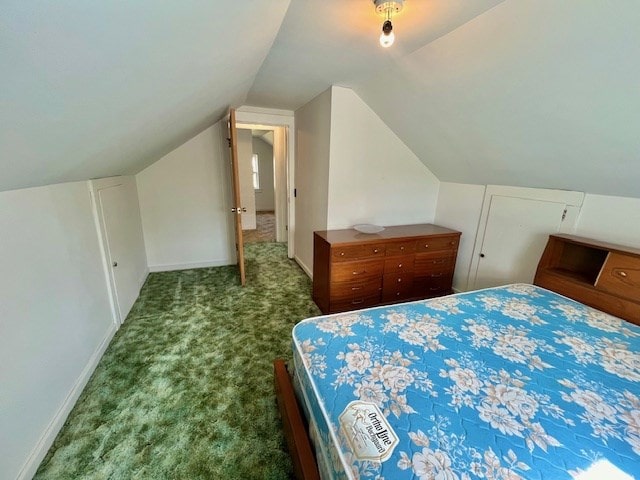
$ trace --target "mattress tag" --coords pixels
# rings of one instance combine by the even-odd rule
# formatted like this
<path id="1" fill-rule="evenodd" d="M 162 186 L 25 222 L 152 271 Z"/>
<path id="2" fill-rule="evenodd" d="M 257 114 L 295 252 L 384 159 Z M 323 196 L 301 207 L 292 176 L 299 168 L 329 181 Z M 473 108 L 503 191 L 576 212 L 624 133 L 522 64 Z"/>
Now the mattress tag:
<path id="1" fill-rule="evenodd" d="M 360 460 L 367 460 L 383 462 L 389 459 L 399 441 L 397 436 L 380 410 L 375 404 L 361 401 L 352 401 L 345 409 L 339 417 L 341 429 L 355 457 Z"/>

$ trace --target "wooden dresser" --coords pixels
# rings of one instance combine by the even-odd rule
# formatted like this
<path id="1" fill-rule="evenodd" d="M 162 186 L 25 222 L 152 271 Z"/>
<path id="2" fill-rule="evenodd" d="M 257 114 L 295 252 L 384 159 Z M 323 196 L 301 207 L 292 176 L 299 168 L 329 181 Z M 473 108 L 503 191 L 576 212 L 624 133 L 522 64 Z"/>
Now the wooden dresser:
<path id="1" fill-rule="evenodd" d="M 444 295 L 452 293 L 452 280 L 461 232 L 430 224 L 418 224 L 387 227 L 382 232 L 375 234 L 365 234 L 352 229 L 320 231 L 314 232 L 313 298 L 323 313 L 334 313 L 385 304 Z"/>
<path id="2" fill-rule="evenodd" d="M 631 248 L 572 235 L 551 235 L 538 266 L 534 282 L 535 284 L 556 292 L 634 323 L 640 324 L 640 249 Z"/>

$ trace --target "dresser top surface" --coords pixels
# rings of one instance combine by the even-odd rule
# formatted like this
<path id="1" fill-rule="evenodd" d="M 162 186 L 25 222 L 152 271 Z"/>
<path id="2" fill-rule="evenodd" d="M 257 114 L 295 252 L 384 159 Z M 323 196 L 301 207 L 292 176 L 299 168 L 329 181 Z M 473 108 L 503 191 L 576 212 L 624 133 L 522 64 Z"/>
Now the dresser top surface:
<path id="1" fill-rule="evenodd" d="M 410 225 L 386 226 L 384 230 L 378 233 L 372 234 L 367 234 L 359 232 L 352 228 L 348 229 L 317 231 L 313 233 L 331 244 L 360 243 L 387 241 L 401 238 L 412 237 L 419 237 L 435 235 L 461 235 L 458 231 L 432 224 L 416 224 Z"/>

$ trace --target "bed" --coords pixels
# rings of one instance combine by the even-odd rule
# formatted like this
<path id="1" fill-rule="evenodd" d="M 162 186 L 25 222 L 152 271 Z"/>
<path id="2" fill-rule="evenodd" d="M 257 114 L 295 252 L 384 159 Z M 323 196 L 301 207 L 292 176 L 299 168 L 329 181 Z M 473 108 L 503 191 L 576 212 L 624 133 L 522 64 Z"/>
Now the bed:
<path id="1" fill-rule="evenodd" d="M 314 448 L 317 468 L 296 463 L 296 473 L 300 478 L 346 479 L 484 479 L 640 478 L 640 327 L 540 287 L 523 283 L 426 300 L 302 320 L 293 330 L 293 383 L 303 417 L 297 420 L 310 433 L 312 447 L 301 438 L 290 440 L 290 448 L 302 454 Z M 286 375 L 282 362 L 276 362 L 276 388 L 281 399 Z M 296 405 L 290 405 L 286 417 L 296 417 Z M 285 419 L 289 434 L 297 428 Z"/>

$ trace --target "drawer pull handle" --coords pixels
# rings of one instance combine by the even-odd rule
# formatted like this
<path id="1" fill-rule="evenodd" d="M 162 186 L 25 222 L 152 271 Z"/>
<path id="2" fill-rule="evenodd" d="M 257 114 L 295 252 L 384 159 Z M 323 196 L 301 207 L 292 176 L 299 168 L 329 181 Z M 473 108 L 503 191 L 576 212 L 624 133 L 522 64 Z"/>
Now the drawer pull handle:
<path id="1" fill-rule="evenodd" d="M 362 287 L 352 287 L 351 290 L 354 291 L 360 290 Z"/>
<path id="2" fill-rule="evenodd" d="M 351 272 L 354 274 L 352 275 L 358 275 L 364 273 L 365 273 L 364 269 L 363 271 L 355 271 Z"/>
<path id="3" fill-rule="evenodd" d="M 401 246 L 400 249 L 402 252 L 404 250 L 404 246 Z"/>
<path id="4" fill-rule="evenodd" d="M 340 256 L 344 256 L 345 254 L 346 253 L 342 252 L 341 251 Z"/>
<path id="5" fill-rule="evenodd" d="M 622 277 L 627 277 L 627 273 L 625 271 L 621 271 L 617 273 Z"/>
<path id="6" fill-rule="evenodd" d="M 397 292 L 396 295 L 396 296 L 400 296 L 401 292 Z"/>
<path id="7" fill-rule="evenodd" d="M 401 262 L 399 265 L 398 263 L 398 268 L 402 268 L 402 264 L 403 265 Z"/>
<path id="8" fill-rule="evenodd" d="M 425 248 L 424 246 L 425 249 L 429 247 L 429 244 L 425 244 Z"/>
<path id="9" fill-rule="evenodd" d="M 430 291 L 437 291 L 441 288 L 439 287 L 430 287 Z"/>
<path id="10" fill-rule="evenodd" d="M 374 249 L 374 253 L 378 253 L 379 250 L 378 249 Z"/>
<path id="11" fill-rule="evenodd" d="M 434 278 L 440 277 L 444 274 L 440 273 L 438 274 L 432 274 L 431 277 Z"/>
<path id="12" fill-rule="evenodd" d="M 453 241 L 449 243 L 453 246 L 457 244 L 455 243 L 457 242 Z"/>
<path id="13" fill-rule="evenodd" d="M 402 278 L 398 278 L 397 281 L 399 283 L 403 282 L 402 281 Z"/>
<path id="14" fill-rule="evenodd" d="M 359 299 L 361 300 L 355 300 L 351 302 L 354 305 L 360 304 L 364 302 L 364 299 Z"/>

